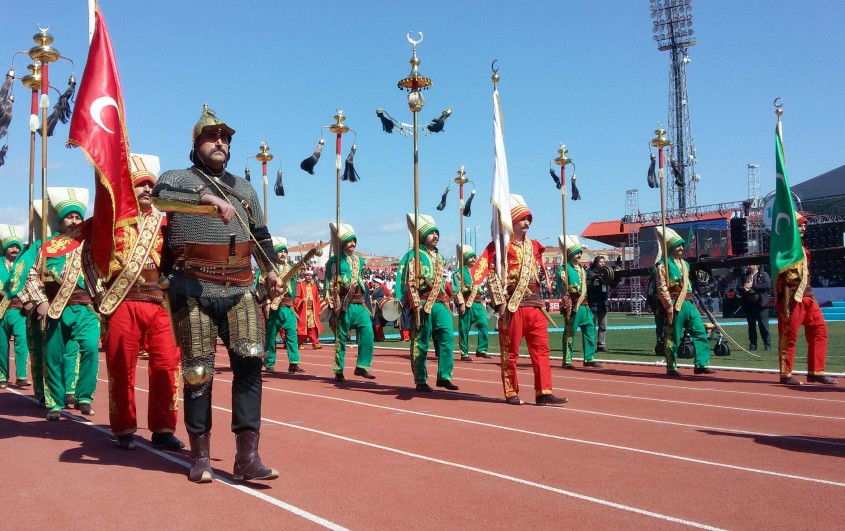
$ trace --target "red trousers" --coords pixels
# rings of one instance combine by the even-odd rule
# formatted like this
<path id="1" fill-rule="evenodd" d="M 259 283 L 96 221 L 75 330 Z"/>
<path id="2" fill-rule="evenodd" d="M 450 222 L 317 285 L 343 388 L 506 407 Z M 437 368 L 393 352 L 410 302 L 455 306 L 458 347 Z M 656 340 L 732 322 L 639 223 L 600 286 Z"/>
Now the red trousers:
<path id="1" fill-rule="evenodd" d="M 552 383 L 550 367 L 550 353 L 546 318 L 539 308 L 527 307 L 519 307 L 506 323 L 500 322 L 500 342 L 503 337 L 507 337 L 507 345 L 502 347 L 501 368 L 505 397 L 509 398 L 518 395 L 519 389 L 516 368 L 522 339 L 525 338 L 532 364 L 534 375 L 534 384 L 536 396 L 552 393 Z"/>
<path id="2" fill-rule="evenodd" d="M 106 346 L 106 361 L 109 379 L 109 413 L 111 428 L 115 436 L 136 432 L 137 426 L 135 391 L 135 379 L 137 360 L 142 344 L 149 355 L 149 386 L 148 427 L 151 431 L 159 433 L 175 432 L 178 407 L 178 393 L 177 386 L 180 370 L 180 355 L 172 336 L 170 320 L 163 306 L 150 302 L 124 301 L 109 319 L 108 326 L 109 331 Z"/>
<path id="3" fill-rule="evenodd" d="M 301 349 L 306 338 L 309 338 L 312 344 L 312 348 L 319 344 L 318 331 L 316 327 L 312 327 L 307 329 L 307 335 L 302 335 L 298 334 L 298 344 Z"/>
<path id="4" fill-rule="evenodd" d="M 384 330 L 382 325 L 380 324 L 373 324 L 374 337 L 374 341 L 385 341 Z"/>
<path id="5" fill-rule="evenodd" d="M 779 339 L 778 349 L 780 364 L 780 377 L 791 377 L 797 340 L 801 326 L 805 326 L 805 334 L 808 345 L 808 356 L 807 363 L 809 375 L 820 375 L 824 373 L 828 338 L 827 327 L 822 312 L 814 298 L 805 296 L 801 302 L 790 301 L 791 305 L 789 317 L 785 318 L 785 312 L 779 307 L 778 329 Z"/>

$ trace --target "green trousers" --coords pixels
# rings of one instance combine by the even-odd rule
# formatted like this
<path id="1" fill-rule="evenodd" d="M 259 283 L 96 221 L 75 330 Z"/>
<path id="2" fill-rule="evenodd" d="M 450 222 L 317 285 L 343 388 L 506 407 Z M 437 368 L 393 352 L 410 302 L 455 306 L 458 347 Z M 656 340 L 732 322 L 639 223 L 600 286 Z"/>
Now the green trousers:
<path id="1" fill-rule="evenodd" d="M 297 336 L 297 318 L 291 307 L 281 306 L 278 309 L 270 311 L 266 324 L 265 333 L 265 341 L 267 357 L 266 362 L 266 367 L 273 367 L 276 361 L 276 337 L 280 330 L 285 331 L 285 343 L 288 359 L 290 364 L 298 364 L 300 360 L 298 349 Z"/>
<path id="2" fill-rule="evenodd" d="M 584 362 L 592 362 L 594 358 L 596 347 L 595 325 L 592 312 L 587 305 L 582 304 L 574 314 L 568 319 L 565 318 L 565 329 L 563 339 L 564 363 L 568 364 L 572 364 L 572 357 L 575 333 L 580 329 L 582 336 L 582 345 L 584 353 Z"/>
<path id="3" fill-rule="evenodd" d="M 43 336 L 41 328 L 41 322 L 36 318 L 29 316 L 27 320 L 27 336 L 29 347 L 33 389 L 35 398 L 41 399 L 45 397 L 45 366 Z M 78 376 L 78 365 L 79 347 L 77 342 L 70 342 L 66 347 L 65 355 L 63 363 L 63 371 L 66 389 L 65 394 L 74 395 Z"/>
<path id="4" fill-rule="evenodd" d="M 14 336 L 15 372 L 16 380 L 24 380 L 27 376 L 28 347 L 27 343 L 26 320 L 23 310 L 15 308 L 9 308 L 0 320 L 0 382 L 9 380 L 10 370 L 9 341 Z"/>
<path id="5" fill-rule="evenodd" d="M 468 339 L 471 326 L 475 324 L 478 334 L 478 341 L 476 353 L 486 353 L 488 349 L 488 324 L 486 311 L 482 304 L 478 302 L 474 302 L 459 319 L 459 345 L 462 356 L 468 356 Z"/>
<path id="6" fill-rule="evenodd" d="M 427 383 L 427 369 L 426 364 L 429 339 L 433 339 L 438 362 L 437 379 L 451 380 L 454 364 L 454 333 L 452 315 L 451 311 L 447 305 L 437 301 L 433 306 L 431 314 L 421 313 L 421 322 L 417 337 L 417 341 L 411 345 L 411 366 L 414 378 L 415 384 L 422 384 Z"/>
<path id="7" fill-rule="evenodd" d="M 680 311 L 676 313 L 673 323 L 669 323 L 664 320 L 665 332 L 665 354 L 667 365 L 667 371 L 677 369 L 677 356 L 678 346 L 685 330 L 692 338 L 695 352 L 694 363 L 695 367 L 708 367 L 710 358 L 710 352 L 708 338 L 699 313 L 691 301 L 685 300 Z"/>
<path id="8" fill-rule="evenodd" d="M 45 401 L 49 410 L 61 410 L 64 406 L 64 395 L 75 393 L 77 402 L 83 404 L 92 402 L 96 386 L 98 371 L 98 350 L 100 334 L 100 323 L 98 317 L 90 307 L 85 305 L 68 305 L 58 320 L 48 319 L 46 334 L 46 350 L 44 357 Z M 73 343 L 78 344 L 78 354 L 70 356 L 74 349 Z M 71 366 L 75 367 L 77 371 L 70 371 Z M 71 388 L 75 382 L 75 390 Z"/>
<path id="9" fill-rule="evenodd" d="M 364 305 L 354 303 L 349 305 L 348 311 L 344 312 L 336 319 L 335 342 L 335 357 L 333 369 L 334 373 L 342 373 L 344 369 L 346 345 L 350 329 L 356 329 L 358 349 L 356 368 L 369 369 L 373 360 L 374 337 L 372 326 L 372 318 Z"/>

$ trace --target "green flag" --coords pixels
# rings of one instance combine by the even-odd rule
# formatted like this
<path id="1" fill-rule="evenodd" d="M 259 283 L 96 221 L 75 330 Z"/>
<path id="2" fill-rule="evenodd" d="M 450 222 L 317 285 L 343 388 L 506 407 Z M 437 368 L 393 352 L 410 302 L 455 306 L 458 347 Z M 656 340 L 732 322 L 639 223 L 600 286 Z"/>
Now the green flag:
<path id="1" fill-rule="evenodd" d="M 783 150 L 781 122 L 779 118 L 776 128 L 776 193 L 773 207 L 770 246 L 770 264 L 773 280 L 779 274 L 804 262 L 805 256 L 798 228 L 794 205 L 786 173 Z"/>

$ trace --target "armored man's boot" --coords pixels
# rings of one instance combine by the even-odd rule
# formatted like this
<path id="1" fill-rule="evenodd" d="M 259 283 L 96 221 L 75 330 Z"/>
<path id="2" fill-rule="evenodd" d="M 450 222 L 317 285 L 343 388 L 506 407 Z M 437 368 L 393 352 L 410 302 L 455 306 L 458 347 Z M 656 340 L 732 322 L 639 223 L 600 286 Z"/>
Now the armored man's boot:
<path id="1" fill-rule="evenodd" d="M 210 441 L 210 432 L 197 435 L 189 433 L 190 452 L 191 464 L 189 472 L 189 477 L 190 481 L 200 483 L 207 483 L 212 481 L 212 470 L 210 464 L 210 455 L 209 451 Z"/>
<path id="2" fill-rule="evenodd" d="M 264 466 L 258 454 L 259 432 L 251 430 L 247 430 L 236 434 L 236 454 L 234 466 L 233 477 L 234 481 L 255 480 L 270 480 L 278 478 L 279 474 L 277 470 Z"/>

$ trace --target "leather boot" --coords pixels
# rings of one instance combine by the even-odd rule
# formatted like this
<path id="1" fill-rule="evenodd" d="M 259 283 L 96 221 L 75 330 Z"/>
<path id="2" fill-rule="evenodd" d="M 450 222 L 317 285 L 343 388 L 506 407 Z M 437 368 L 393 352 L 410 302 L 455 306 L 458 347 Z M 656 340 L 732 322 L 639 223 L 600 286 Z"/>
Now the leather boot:
<path id="1" fill-rule="evenodd" d="M 246 430 L 236 434 L 236 455 L 233 474 L 234 481 L 255 480 L 270 480 L 278 478 L 279 474 L 277 470 L 264 466 L 258 453 L 259 432 L 251 430 Z"/>
<path id="2" fill-rule="evenodd" d="M 197 435 L 189 433 L 190 452 L 191 464 L 189 472 L 189 478 L 192 482 L 203 483 L 207 483 L 212 481 L 212 470 L 210 464 L 210 433 L 207 432 Z"/>

